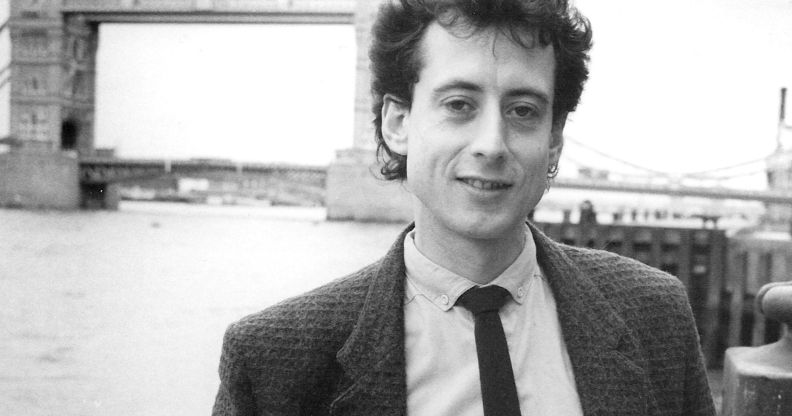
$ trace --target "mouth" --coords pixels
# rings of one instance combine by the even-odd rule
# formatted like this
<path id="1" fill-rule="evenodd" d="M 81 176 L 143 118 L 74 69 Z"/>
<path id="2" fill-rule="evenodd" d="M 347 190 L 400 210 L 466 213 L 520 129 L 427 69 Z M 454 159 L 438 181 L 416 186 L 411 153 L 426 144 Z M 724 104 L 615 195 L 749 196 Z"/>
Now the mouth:
<path id="1" fill-rule="evenodd" d="M 457 178 L 457 180 L 473 188 L 481 190 L 491 191 L 504 190 L 509 188 L 513 185 L 510 183 L 501 181 L 493 180 L 489 180 L 477 178 L 471 178 L 463 177 L 461 178 Z"/>

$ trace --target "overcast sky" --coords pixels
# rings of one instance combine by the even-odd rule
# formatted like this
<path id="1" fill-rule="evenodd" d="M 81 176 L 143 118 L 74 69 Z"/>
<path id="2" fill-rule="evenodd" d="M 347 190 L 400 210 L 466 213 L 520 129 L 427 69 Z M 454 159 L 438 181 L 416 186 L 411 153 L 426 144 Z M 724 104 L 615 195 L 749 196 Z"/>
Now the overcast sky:
<path id="1" fill-rule="evenodd" d="M 166 158 L 209 157 L 251 161 L 326 164 L 332 160 L 335 151 L 352 145 L 355 47 L 352 25 L 138 25 L 102 24 L 101 28 L 97 86 L 97 146 L 116 148 L 118 156 Z M 636 169 L 614 163 L 576 143 L 582 143 L 606 154 L 660 172 L 690 172 L 711 169 L 762 158 L 775 149 L 780 87 L 792 87 L 792 0 L 577 0 L 578 7 L 591 19 L 595 31 L 590 76 L 580 107 L 567 123 L 566 171 L 574 171 L 576 164 L 634 173 Z M 762 165 L 754 165 L 741 170 L 758 170 Z"/>
<path id="2" fill-rule="evenodd" d="M 253 161 L 281 161 L 306 164 L 327 164 L 334 155 L 334 150 L 351 144 L 353 117 L 355 48 L 353 27 L 349 25 L 318 26 L 244 25 L 120 25 L 102 24 L 100 30 L 97 93 L 97 146 L 115 147 L 120 157 L 206 157 Z"/>

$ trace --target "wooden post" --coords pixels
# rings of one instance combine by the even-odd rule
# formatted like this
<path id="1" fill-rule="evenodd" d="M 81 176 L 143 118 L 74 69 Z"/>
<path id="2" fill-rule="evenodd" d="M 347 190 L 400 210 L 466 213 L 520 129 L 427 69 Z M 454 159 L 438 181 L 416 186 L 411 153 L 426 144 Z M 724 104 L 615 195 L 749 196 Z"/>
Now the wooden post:
<path id="1" fill-rule="evenodd" d="M 651 260 L 649 264 L 654 267 L 661 269 L 662 267 L 662 254 L 663 234 L 663 230 L 658 228 L 654 228 L 650 230 L 651 236 L 650 247 L 650 252 Z"/>
<path id="2" fill-rule="evenodd" d="M 720 314 L 727 278 L 725 267 L 727 245 L 725 234 L 717 233 L 712 236 L 711 240 L 710 263 L 702 332 L 703 338 L 702 343 L 708 367 L 714 367 L 720 363 L 722 351 L 719 338 L 721 334 L 720 327 Z M 684 249 L 688 254 L 683 253 L 682 258 L 690 258 L 689 245 Z"/>
<path id="3" fill-rule="evenodd" d="M 635 232 L 634 234 L 635 227 L 631 226 L 629 227 L 625 227 L 624 230 L 621 250 L 619 254 L 627 257 L 634 258 L 634 256 Z"/>
<path id="4" fill-rule="evenodd" d="M 745 292 L 746 274 L 747 273 L 748 253 L 744 251 L 738 254 L 733 252 L 731 255 L 729 271 L 729 284 L 731 291 L 729 329 L 727 341 L 727 346 L 736 346 L 741 345 L 742 319 L 742 315 Z"/>
<path id="5" fill-rule="evenodd" d="M 679 249 L 679 270 L 678 277 L 682 282 L 686 288 L 690 288 L 691 264 L 691 230 L 682 230 Z"/>

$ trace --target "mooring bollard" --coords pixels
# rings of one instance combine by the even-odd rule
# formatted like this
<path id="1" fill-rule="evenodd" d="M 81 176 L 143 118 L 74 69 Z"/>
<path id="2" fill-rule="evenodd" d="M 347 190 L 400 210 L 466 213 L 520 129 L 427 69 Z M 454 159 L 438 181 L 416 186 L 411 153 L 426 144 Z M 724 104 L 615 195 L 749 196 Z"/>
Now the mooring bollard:
<path id="1" fill-rule="evenodd" d="M 767 317 L 784 323 L 783 334 L 780 340 L 774 343 L 757 347 L 733 347 L 726 350 L 724 368 L 724 391 L 722 416 L 792 416 L 792 331 L 792 281 L 768 284 L 762 287 L 756 297 L 757 309 Z"/>

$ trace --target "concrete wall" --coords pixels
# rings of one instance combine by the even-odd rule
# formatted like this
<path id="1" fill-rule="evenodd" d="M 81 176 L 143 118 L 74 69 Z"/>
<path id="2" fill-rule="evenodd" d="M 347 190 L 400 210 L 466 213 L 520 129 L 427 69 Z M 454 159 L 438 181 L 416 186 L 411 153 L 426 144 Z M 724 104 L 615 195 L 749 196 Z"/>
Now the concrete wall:
<path id="1" fill-rule="evenodd" d="M 75 156 L 66 154 L 15 151 L 8 153 L 0 154 L 0 206 L 8 206 L 26 208 L 76 209 L 80 207 L 79 165 Z"/>
<path id="2" fill-rule="evenodd" d="M 374 174 L 377 168 L 373 152 L 365 149 L 350 149 L 343 151 L 339 151 L 336 160 L 328 167 L 326 205 L 328 219 L 333 220 L 379 221 L 394 222 L 408 222 L 412 219 L 411 202 L 411 195 L 405 190 L 400 182 L 386 181 L 376 178 Z"/>

